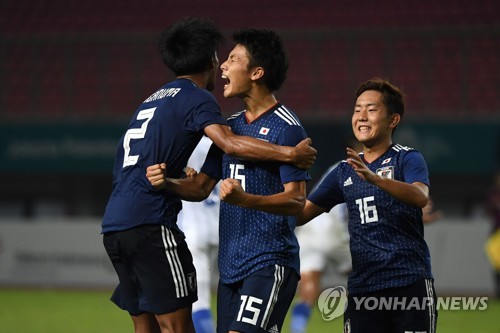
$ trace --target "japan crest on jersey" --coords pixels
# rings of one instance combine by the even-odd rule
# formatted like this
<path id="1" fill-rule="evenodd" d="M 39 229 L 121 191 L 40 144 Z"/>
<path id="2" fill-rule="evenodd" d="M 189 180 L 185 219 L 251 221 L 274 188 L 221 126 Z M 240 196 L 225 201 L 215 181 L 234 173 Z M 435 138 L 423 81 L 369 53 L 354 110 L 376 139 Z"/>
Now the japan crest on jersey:
<path id="1" fill-rule="evenodd" d="M 386 167 L 380 168 L 376 170 L 376 174 L 384 178 L 393 179 L 394 179 L 394 167 L 392 166 L 388 166 Z"/>
<path id="2" fill-rule="evenodd" d="M 269 132 L 269 128 L 263 127 L 262 126 L 259 132 L 259 134 L 263 135 L 267 135 Z"/>

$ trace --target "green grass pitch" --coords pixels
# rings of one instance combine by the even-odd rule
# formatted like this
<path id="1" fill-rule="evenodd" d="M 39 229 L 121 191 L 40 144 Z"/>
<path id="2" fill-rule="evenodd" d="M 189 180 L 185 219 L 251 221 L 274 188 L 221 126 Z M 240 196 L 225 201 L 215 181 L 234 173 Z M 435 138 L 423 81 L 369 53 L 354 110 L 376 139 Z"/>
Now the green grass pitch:
<path id="1" fill-rule="evenodd" d="M 44 290 L 20 290 L 0 289 L 0 332 L 7 333 L 113 333 L 133 332 L 132 323 L 127 313 L 120 310 L 109 301 L 110 291 L 66 291 Z M 483 311 L 439 311 L 437 333 L 500 333 L 500 301 L 491 299 L 488 303 L 488 309 Z M 312 333 L 333 332 L 342 332 L 342 319 L 338 318 L 332 321 L 328 322 L 322 320 L 318 309 L 315 310 L 307 331 Z M 289 323 L 287 318 L 282 333 L 287 333 Z"/>

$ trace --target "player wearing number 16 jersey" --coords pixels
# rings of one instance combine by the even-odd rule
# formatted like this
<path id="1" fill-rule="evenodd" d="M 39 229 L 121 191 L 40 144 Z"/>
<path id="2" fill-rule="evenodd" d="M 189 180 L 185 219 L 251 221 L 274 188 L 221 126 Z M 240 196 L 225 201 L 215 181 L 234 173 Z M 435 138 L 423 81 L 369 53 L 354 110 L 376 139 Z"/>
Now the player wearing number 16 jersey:
<path id="1" fill-rule="evenodd" d="M 226 153 L 245 158 L 286 161 L 308 167 L 314 159 L 315 151 L 306 140 L 296 147 L 286 147 L 269 144 L 253 138 L 234 135 L 223 118 L 216 100 L 210 92 L 214 88 L 218 66 L 217 50 L 223 40 L 222 34 L 210 21 L 193 18 L 187 18 L 173 24 L 163 32 L 158 46 L 164 62 L 176 75 L 175 80 L 163 86 L 144 101 L 135 112 L 126 132 L 119 142 L 113 173 L 113 187 L 102 222 L 103 243 L 119 278 L 119 284 L 111 299 L 131 315 L 136 332 L 194 332 L 191 316 L 191 304 L 197 299 L 196 274 L 183 234 L 176 225 L 177 215 L 181 208 L 181 198 L 174 194 L 156 191 L 146 178 L 146 166 L 162 162 L 168 164 L 167 176 L 179 178 L 193 150 L 204 134 Z"/>
<path id="2" fill-rule="evenodd" d="M 429 252 L 423 233 L 422 209 L 429 200 L 429 183 L 427 166 L 421 154 L 415 150 L 392 142 L 392 135 L 404 112 L 403 98 L 399 89 L 388 82 L 380 79 L 372 79 L 362 84 L 357 91 L 357 98 L 352 119 L 353 133 L 364 149 L 359 154 L 347 147 L 348 158 L 329 173 L 314 192 L 309 195 L 298 222 L 305 223 L 336 205 L 345 202 L 348 209 L 349 218 L 348 227 L 353 270 L 348 281 L 348 305 L 344 318 L 345 332 L 359 333 L 368 332 L 421 332 L 434 333 L 436 321 L 435 298 Z M 364 306 L 360 300 L 372 297 L 377 298 L 381 302 L 392 302 L 393 307 L 388 310 Z M 409 307 L 411 300 L 420 302 L 418 307 Z"/>

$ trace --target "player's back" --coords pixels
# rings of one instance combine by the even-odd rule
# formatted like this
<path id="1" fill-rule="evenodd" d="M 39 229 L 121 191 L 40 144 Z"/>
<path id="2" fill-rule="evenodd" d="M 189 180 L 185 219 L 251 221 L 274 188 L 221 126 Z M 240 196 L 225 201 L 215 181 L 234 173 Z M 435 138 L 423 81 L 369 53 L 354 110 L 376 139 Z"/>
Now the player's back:
<path id="1" fill-rule="evenodd" d="M 167 164 L 166 176 L 179 179 L 189 157 L 203 134 L 203 128 L 209 124 L 226 122 L 220 117 L 220 109 L 213 95 L 186 79 L 178 79 L 165 85 L 145 100 L 135 112 L 126 132 L 119 142 L 113 172 L 113 188 L 103 220 L 103 232 L 123 230 L 142 224 L 162 224 L 171 225 L 175 224 L 177 214 L 181 206 L 180 200 L 177 196 L 155 191 L 145 176 L 146 168 L 151 165 L 164 162 Z"/>

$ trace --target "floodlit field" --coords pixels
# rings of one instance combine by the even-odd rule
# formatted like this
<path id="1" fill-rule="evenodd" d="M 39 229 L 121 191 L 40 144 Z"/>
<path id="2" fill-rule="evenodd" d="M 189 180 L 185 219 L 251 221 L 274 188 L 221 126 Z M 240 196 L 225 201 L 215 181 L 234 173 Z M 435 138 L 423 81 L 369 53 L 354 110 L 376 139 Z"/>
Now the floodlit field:
<path id="1" fill-rule="evenodd" d="M 7 333 L 113 333 L 132 332 L 132 324 L 127 314 L 117 308 L 109 301 L 110 291 L 49 291 L 4 290 L 0 290 L 0 332 Z M 500 301 L 489 300 L 488 309 L 484 311 L 440 311 L 438 321 L 438 333 L 500 333 Z M 342 332 L 341 317 L 329 322 L 323 321 L 317 309 L 314 313 L 307 332 L 315 333 L 330 332 Z M 283 329 L 283 333 L 288 333 L 288 319 Z"/>

